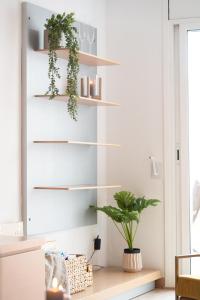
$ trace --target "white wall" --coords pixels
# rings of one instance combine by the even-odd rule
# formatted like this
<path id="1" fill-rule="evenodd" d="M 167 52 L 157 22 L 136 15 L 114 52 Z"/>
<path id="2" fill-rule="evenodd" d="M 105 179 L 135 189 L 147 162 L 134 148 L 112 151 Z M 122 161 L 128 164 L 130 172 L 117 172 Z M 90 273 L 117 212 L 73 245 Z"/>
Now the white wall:
<path id="1" fill-rule="evenodd" d="M 21 151 L 20 147 L 21 141 L 20 129 L 21 111 L 20 86 L 21 86 L 20 72 L 21 30 L 20 24 L 21 20 L 21 0 L 2 0 L 0 6 L 0 24 L 1 29 L 0 66 L 1 66 L 0 79 L 1 94 L 0 101 L 0 134 L 1 138 L 0 157 L 0 178 L 1 186 L 0 201 L 0 223 L 7 222 L 14 222 L 21 220 L 21 197 L 20 186 L 21 174 L 20 161 Z M 79 0 L 60 0 L 56 1 L 42 0 L 33 0 L 32 3 L 42 6 L 53 11 L 74 11 L 76 15 L 77 20 L 90 24 L 98 28 L 98 52 L 105 56 L 106 27 L 106 0 L 101 1 L 85 0 L 83 6 L 83 1 Z M 59 246 L 72 253 L 80 252 L 90 255 L 93 249 L 93 245 L 92 241 L 98 232 L 102 236 L 103 242 L 101 254 L 98 258 L 102 264 L 106 264 L 106 221 L 101 215 L 98 219 L 98 225 L 74 229 L 72 230 L 47 235 L 48 238 L 57 240 Z M 105 176 L 105 154 L 103 150 L 99 152 L 99 180 L 103 180 Z M 103 125 L 99 126 L 98 136 L 102 139 L 105 134 L 105 110 L 99 111 L 99 125 L 102 121 Z M 102 205 L 106 198 L 106 193 L 101 192 L 100 195 Z"/>
<path id="2" fill-rule="evenodd" d="M 107 117 L 108 139 L 115 142 L 120 142 L 122 146 L 120 152 L 108 152 L 108 177 L 111 182 L 121 183 L 124 189 L 128 189 L 139 195 L 144 195 L 157 198 L 163 201 L 159 207 L 145 210 L 137 235 L 135 246 L 142 248 L 144 264 L 147 267 L 159 268 L 164 271 L 164 201 L 163 194 L 164 180 L 163 176 L 157 179 L 150 177 L 150 163 L 148 157 L 153 154 L 160 163 L 162 169 L 163 165 L 163 81 L 163 35 L 164 17 L 167 13 L 166 1 L 155 0 L 151 1 L 145 0 L 131 0 L 121 1 L 109 0 L 107 12 L 107 55 L 119 61 L 122 65 L 107 71 L 107 82 L 109 83 L 108 98 L 120 100 L 121 106 L 119 110 L 109 110 Z M 170 0 L 170 18 L 172 19 L 200 17 L 200 4 L 198 0 Z M 116 264 L 120 265 L 122 253 L 125 244 L 111 223 L 109 221 L 108 234 L 108 260 L 111 265 Z M 108 202 L 113 203 L 111 194 Z"/>
<path id="3" fill-rule="evenodd" d="M 20 13 L 18 1 L 7 0 L 9 1 L 1 1 L 0 8 L 1 45 L 0 50 L 0 66 L 1 70 L 0 75 L 0 86 L 1 90 L 0 105 L 0 134 L 1 138 L 0 147 L 0 208 L 0 222 L 17 221 L 20 217 L 20 204 L 21 200 L 20 193 L 20 47 Z"/>
<path id="4" fill-rule="evenodd" d="M 151 174 L 149 156 L 153 155 L 162 165 L 163 159 L 163 117 L 162 64 L 162 1 L 158 0 L 125 0 L 109 0 L 107 13 L 108 19 L 108 28 L 107 43 L 108 55 L 122 64 L 118 67 L 113 68 L 108 70 L 109 95 L 109 99 L 118 99 L 121 105 L 120 109 L 110 110 L 107 117 L 108 139 L 115 142 L 120 142 L 122 146 L 119 151 L 113 151 L 108 153 L 108 177 L 110 181 L 122 184 L 123 188 L 131 191 L 138 195 L 142 195 L 159 199 L 163 202 L 163 185 L 162 176 L 159 178 L 152 178 Z M 138 231 L 135 246 L 141 248 L 143 255 L 144 266 L 155 268 L 164 269 L 164 206 L 162 202 L 157 208 L 150 208 L 145 211 Z M 110 224 L 108 233 L 109 259 L 109 264 L 121 265 L 121 257 L 125 244 L 112 224 Z M 112 204 L 112 196 L 108 199 Z"/>

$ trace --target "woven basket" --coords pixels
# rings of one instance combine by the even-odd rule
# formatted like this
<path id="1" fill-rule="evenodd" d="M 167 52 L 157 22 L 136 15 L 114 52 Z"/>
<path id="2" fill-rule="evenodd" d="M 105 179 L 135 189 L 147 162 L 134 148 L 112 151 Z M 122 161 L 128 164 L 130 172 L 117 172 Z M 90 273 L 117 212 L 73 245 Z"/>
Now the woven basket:
<path id="1" fill-rule="evenodd" d="M 72 259 L 68 260 L 65 261 L 66 265 L 66 268 L 70 286 L 70 293 L 72 294 L 85 290 L 87 286 L 88 286 L 92 285 L 93 281 L 93 279 L 92 266 L 87 264 L 86 256 L 82 255 L 75 255 L 77 256 Z"/>

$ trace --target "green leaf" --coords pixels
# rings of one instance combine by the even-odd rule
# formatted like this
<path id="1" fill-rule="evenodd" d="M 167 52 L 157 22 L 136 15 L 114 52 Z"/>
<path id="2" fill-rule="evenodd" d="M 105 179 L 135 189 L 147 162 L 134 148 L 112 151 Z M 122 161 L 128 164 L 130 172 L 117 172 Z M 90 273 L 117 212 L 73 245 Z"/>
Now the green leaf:
<path id="1" fill-rule="evenodd" d="M 138 212 L 140 215 L 142 211 L 146 208 L 150 206 L 155 206 L 159 204 L 160 202 L 159 200 L 155 199 L 146 199 L 143 197 L 139 197 L 141 198 L 136 198 L 134 203 L 133 210 L 138 211 Z"/>
<path id="2" fill-rule="evenodd" d="M 124 211 L 115 207 L 110 206 L 106 206 L 102 207 L 90 206 L 96 210 L 103 212 L 114 221 L 118 223 L 128 223 L 132 221 L 138 221 L 138 213 L 133 211 L 131 212 L 127 210 L 124 210 Z"/>
<path id="3" fill-rule="evenodd" d="M 132 211 L 133 209 L 135 198 L 133 193 L 126 191 L 121 191 L 117 193 L 115 193 L 114 198 L 117 202 L 118 207 L 122 209 L 123 211 L 123 209 L 127 210 Z"/>

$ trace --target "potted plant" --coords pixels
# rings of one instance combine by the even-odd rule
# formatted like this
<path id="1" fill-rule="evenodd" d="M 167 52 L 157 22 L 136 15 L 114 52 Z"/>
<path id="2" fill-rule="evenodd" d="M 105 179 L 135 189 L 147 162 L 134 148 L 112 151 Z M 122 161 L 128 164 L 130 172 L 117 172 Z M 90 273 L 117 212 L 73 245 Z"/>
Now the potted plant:
<path id="1" fill-rule="evenodd" d="M 73 24 L 75 22 L 74 17 L 74 13 L 67 14 L 63 13 L 63 14 L 52 15 L 49 19 L 47 19 L 45 24 L 46 32 L 48 36 L 47 40 L 49 60 L 48 76 L 50 81 L 49 87 L 47 92 L 50 96 L 50 99 L 52 99 L 57 95 L 59 95 L 59 91 L 56 85 L 56 79 L 60 78 L 59 69 L 56 65 L 57 61 L 57 56 L 56 49 L 60 48 L 61 41 L 62 35 L 64 35 L 65 43 L 64 47 L 68 49 L 69 53 L 67 68 L 67 82 L 65 94 L 68 96 L 68 111 L 73 120 L 77 120 L 77 100 L 78 94 L 77 87 L 79 67 L 79 61 L 78 54 L 79 48 L 77 39 L 76 34 L 77 31 Z"/>
<path id="2" fill-rule="evenodd" d="M 126 242 L 128 247 L 124 249 L 123 262 L 123 269 L 128 272 L 136 272 L 142 270 L 142 262 L 141 253 L 140 249 L 134 247 L 134 241 L 140 220 L 142 212 L 144 209 L 150 206 L 156 206 L 160 201 L 156 199 L 145 199 L 145 197 L 137 197 L 132 193 L 128 191 L 120 191 L 114 195 L 114 199 L 115 199 L 118 207 L 108 206 L 100 207 L 94 206 L 90 206 L 99 211 L 104 212 L 107 216 L 111 218 L 114 224 L 121 235 Z"/>

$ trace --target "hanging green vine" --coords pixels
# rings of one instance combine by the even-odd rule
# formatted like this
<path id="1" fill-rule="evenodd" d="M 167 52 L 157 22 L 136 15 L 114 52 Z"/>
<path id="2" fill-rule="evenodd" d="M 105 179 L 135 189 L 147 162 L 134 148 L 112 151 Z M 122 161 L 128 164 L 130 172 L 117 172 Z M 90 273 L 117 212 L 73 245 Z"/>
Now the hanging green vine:
<path id="1" fill-rule="evenodd" d="M 68 111 L 73 120 L 77 120 L 77 106 L 78 90 L 77 92 L 78 84 L 79 63 L 78 52 L 79 48 L 78 43 L 76 36 L 77 29 L 73 25 L 74 21 L 74 13 L 67 14 L 63 13 L 63 14 L 52 15 L 51 18 L 47 19 L 46 21 L 45 27 L 48 31 L 49 54 L 49 65 L 48 76 L 50 81 L 49 87 L 47 92 L 50 96 L 50 99 L 52 99 L 57 95 L 59 95 L 59 91 L 56 85 L 56 79 L 60 78 L 59 69 L 56 65 L 57 61 L 56 49 L 60 47 L 60 43 L 62 34 L 63 33 L 65 37 L 65 46 L 69 51 L 69 55 L 67 67 L 67 84 L 65 93 L 68 98 Z"/>
<path id="2" fill-rule="evenodd" d="M 66 94 L 69 98 L 68 103 L 68 111 L 71 117 L 75 120 L 77 119 L 77 100 L 78 94 L 77 87 L 79 68 L 79 63 L 78 52 L 79 48 L 78 43 L 76 36 L 76 28 L 71 25 L 74 23 L 74 15 L 75 14 L 71 13 L 64 20 L 63 33 L 64 31 L 66 45 L 65 45 L 69 50 L 69 55 L 67 69 L 67 81 Z"/>

